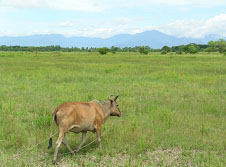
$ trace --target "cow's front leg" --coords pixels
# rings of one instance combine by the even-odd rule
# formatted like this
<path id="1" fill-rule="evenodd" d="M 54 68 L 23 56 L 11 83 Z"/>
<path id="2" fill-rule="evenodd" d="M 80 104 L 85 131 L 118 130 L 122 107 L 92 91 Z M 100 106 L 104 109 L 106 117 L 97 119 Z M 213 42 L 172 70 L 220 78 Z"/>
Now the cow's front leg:
<path id="1" fill-rule="evenodd" d="M 99 143 L 99 147 L 101 151 L 102 150 L 101 137 L 101 127 L 100 127 L 96 129 L 97 138 Z"/>
<path id="2" fill-rule="evenodd" d="M 85 143 L 85 139 L 86 135 L 87 132 L 82 132 L 82 140 L 80 144 L 74 151 L 77 152 L 80 150 L 81 146 Z"/>

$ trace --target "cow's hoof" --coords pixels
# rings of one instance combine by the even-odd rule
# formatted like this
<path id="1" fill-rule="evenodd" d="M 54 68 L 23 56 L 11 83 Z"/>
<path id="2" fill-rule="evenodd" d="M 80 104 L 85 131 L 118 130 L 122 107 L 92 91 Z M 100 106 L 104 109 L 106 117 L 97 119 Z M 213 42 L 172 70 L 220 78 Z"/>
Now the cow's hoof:
<path id="1" fill-rule="evenodd" d="M 56 162 L 56 160 L 52 160 L 53 165 L 54 164 L 58 164 Z"/>
<path id="2" fill-rule="evenodd" d="M 79 149 L 75 149 L 74 152 L 74 153 L 78 153 L 79 151 Z"/>

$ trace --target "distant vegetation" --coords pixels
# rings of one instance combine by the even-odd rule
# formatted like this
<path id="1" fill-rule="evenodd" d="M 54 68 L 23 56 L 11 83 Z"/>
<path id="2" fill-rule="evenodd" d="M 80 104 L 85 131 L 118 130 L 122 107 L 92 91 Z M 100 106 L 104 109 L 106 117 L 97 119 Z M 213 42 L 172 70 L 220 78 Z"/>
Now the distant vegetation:
<path id="1" fill-rule="evenodd" d="M 8 46 L 4 45 L 0 46 L 0 51 L 20 51 L 41 52 L 49 52 L 53 51 L 70 52 L 98 52 L 101 54 L 106 54 L 109 52 L 115 53 L 118 52 L 138 52 L 142 54 L 148 54 L 148 52 L 161 52 L 161 54 L 166 54 L 170 52 L 174 52 L 178 54 L 188 53 L 193 54 L 200 52 L 216 52 L 225 53 L 226 55 L 226 42 L 224 39 L 220 39 L 217 41 L 209 41 L 208 44 L 199 44 L 191 43 L 187 45 L 171 46 L 173 47 L 165 46 L 161 48 L 163 49 L 152 49 L 152 48 L 148 46 L 144 46 L 126 47 L 122 48 L 113 46 L 111 48 L 103 47 L 104 48 L 85 47 L 77 48 L 79 47 L 64 48 L 60 46 L 42 46 L 38 47 L 18 46 Z"/>
<path id="2" fill-rule="evenodd" d="M 148 54 L 148 53 L 150 49 L 150 47 L 146 46 L 147 47 L 142 46 L 140 47 L 139 47 L 138 51 L 142 54 Z"/>
<path id="3" fill-rule="evenodd" d="M 101 54 L 106 54 L 111 50 L 109 48 L 105 47 L 101 48 L 98 48 L 97 51 Z"/>

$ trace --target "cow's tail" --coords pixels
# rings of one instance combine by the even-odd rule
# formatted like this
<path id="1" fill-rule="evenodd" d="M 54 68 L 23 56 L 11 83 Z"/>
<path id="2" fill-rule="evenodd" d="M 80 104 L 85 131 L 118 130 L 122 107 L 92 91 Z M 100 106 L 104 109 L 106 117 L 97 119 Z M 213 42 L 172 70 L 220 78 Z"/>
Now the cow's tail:
<path id="1" fill-rule="evenodd" d="M 52 115 L 51 129 L 51 131 L 49 140 L 49 144 L 48 148 L 49 150 L 52 146 L 52 139 L 53 135 L 52 137 L 53 129 L 53 125 L 55 120 L 56 122 L 56 114 L 58 110 L 59 109 L 55 109 L 55 110 Z"/>

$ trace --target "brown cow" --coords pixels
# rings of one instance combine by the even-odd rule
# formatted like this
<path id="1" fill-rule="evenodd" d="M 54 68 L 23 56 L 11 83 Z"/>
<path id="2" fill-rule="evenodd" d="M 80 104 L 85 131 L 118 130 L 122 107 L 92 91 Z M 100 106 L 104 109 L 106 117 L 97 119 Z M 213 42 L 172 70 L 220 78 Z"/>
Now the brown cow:
<path id="1" fill-rule="evenodd" d="M 85 141 L 85 137 L 88 130 L 89 131 L 96 132 L 99 143 L 99 146 L 102 151 L 101 138 L 101 128 L 102 124 L 106 121 L 109 116 L 116 116 L 121 117 L 121 113 L 117 103 L 116 100 L 118 98 L 118 94 L 113 100 L 109 98 L 113 95 L 110 95 L 107 102 L 103 102 L 103 104 L 101 104 L 96 100 L 94 100 L 90 102 L 76 102 L 64 103 L 60 105 L 56 108 L 52 114 L 51 135 L 50 133 L 49 145 L 48 149 L 52 148 L 52 136 L 53 122 L 55 121 L 59 128 L 59 135 L 58 139 L 56 143 L 56 149 L 55 147 L 53 162 L 55 163 L 56 161 L 58 150 L 62 142 L 68 149 L 73 155 L 75 153 L 74 152 L 67 143 L 66 138 L 66 133 L 69 131 L 76 133 L 78 133 L 82 132 L 82 140 L 80 144 L 75 150 L 75 152 L 78 152 Z"/>

